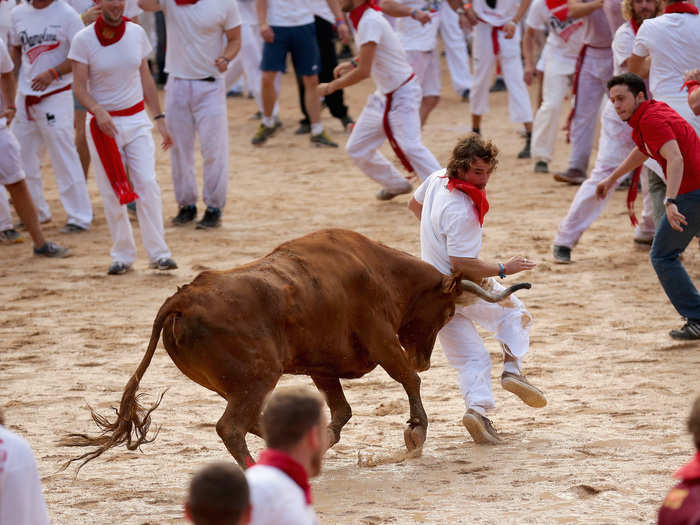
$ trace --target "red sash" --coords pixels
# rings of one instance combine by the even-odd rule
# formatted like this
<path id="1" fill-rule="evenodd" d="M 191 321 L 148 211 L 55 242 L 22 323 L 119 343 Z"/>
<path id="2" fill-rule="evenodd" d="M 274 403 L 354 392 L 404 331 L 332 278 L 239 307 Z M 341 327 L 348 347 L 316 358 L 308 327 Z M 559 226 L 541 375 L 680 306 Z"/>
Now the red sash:
<path id="1" fill-rule="evenodd" d="M 684 13 L 689 14 L 698 15 L 699 13 L 698 9 L 693 5 L 689 3 L 685 2 L 675 2 L 667 5 L 664 10 L 664 14 L 675 13 Z"/>
<path id="2" fill-rule="evenodd" d="M 119 199 L 120 204 L 128 204 L 139 197 L 133 190 L 127 177 L 118 147 L 114 138 L 109 136 L 102 132 L 93 116 L 90 122 L 90 132 L 103 167 L 110 183 L 116 195 Z M 144 110 L 144 100 L 131 107 L 123 110 L 109 111 L 109 115 L 117 117 L 134 115 Z"/>
<path id="3" fill-rule="evenodd" d="M 393 150 L 406 170 L 410 173 L 414 173 L 415 171 L 405 154 L 396 140 L 390 125 L 389 118 L 389 113 L 391 109 L 393 94 L 415 77 L 415 73 L 412 73 L 400 86 L 393 91 L 386 94 L 385 108 L 383 118 L 383 128 L 386 136 Z"/>
<path id="4" fill-rule="evenodd" d="M 42 100 L 51 96 L 71 89 L 71 83 L 61 88 L 38 96 L 34 95 L 25 95 L 25 110 L 28 120 L 32 121 L 34 120 L 30 112 L 30 108 L 35 105 L 42 101 Z"/>
<path id="5" fill-rule="evenodd" d="M 574 105 L 571 110 L 567 119 L 567 122 L 564 128 L 566 132 L 566 144 L 570 143 L 570 137 L 571 125 L 576 112 L 577 103 L 578 101 L 576 95 L 577 96 L 580 73 L 588 45 L 584 44 L 581 49 L 577 60 L 574 74 L 572 92 L 572 97 L 574 97 Z"/>
<path id="6" fill-rule="evenodd" d="M 175 0 L 176 5 L 188 5 L 195 4 L 199 1 L 197 0 Z"/>
<path id="7" fill-rule="evenodd" d="M 287 454 L 279 450 L 271 449 L 266 449 L 261 452 L 257 465 L 267 465 L 279 469 L 292 479 L 304 492 L 306 503 L 310 505 L 312 502 L 311 491 L 311 487 L 308 480 L 308 474 L 301 464 L 296 461 Z"/>
<path id="8" fill-rule="evenodd" d="M 487 200 L 485 190 L 477 188 L 475 185 L 457 178 L 449 178 L 447 187 L 450 192 L 456 188 L 470 197 L 477 211 L 480 224 L 483 226 L 483 221 L 485 216 L 489 209 L 489 204 Z"/>
<path id="9" fill-rule="evenodd" d="M 126 27 L 126 22 L 131 20 L 123 16 L 121 22 L 118 26 L 107 25 L 101 14 L 95 21 L 94 27 L 97 38 L 101 45 L 106 47 L 119 41 L 124 35 Z"/>
<path id="10" fill-rule="evenodd" d="M 639 185 L 642 166 L 640 166 L 633 171 L 632 177 L 630 185 L 628 189 L 627 200 L 627 204 L 628 212 L 632 225 L 636 226 L 638 223 L 634 210 L 634 203 L 636 199 L 638 192 L 638 185 Z"/>
<path id="11" fill-rule="evenodd" d="M 352 23 L 354 28 L 357 30 L 360 21 L 365 11 L 369 9 L 373 9 L 381 12 L 381 8 L 377 5 L 376 0 L 367 0 L 365 3 L 359 6 L 354 9 L 349 13 L 349 17 Z"/>
<path id="12" fill-rule="evenodd" d="M 492 26 L 491 36 L 494 55 L 498 56 L 500 52 L 500 46 L 498 40 L 498 31 L 503 29 L 504 26 Z"/>

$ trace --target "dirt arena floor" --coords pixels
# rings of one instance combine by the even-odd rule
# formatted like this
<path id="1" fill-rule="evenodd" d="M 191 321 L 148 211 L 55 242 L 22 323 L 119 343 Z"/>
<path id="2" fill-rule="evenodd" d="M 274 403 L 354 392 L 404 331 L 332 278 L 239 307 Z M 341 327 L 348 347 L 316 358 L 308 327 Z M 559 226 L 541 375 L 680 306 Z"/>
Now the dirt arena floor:
<path id="1" fill-rule="evenodd" d="M 343 382 L 354 413 L 338 444 L 327 454 L 323 474 L 313 482 L 315 505 L 322 524 L 428 523 L 529 524 L 575 523 L 620 524 L 655 522 L 657 509 L 672 482 L 671 473 L 692 455 L 692 444 L 683 427 L 692 400 L 698 390 L 699 345 L 672 341 L 666 333 L 681 322 L 660 288 L 645 251 L 634 247 L 623 192 L 619 192 L 574 251 L 575 265 L 553 265 L 550 254 L 554 233 L 577 189 L 532 172 L 532 162 L 515 160 L 523 141 L 508 118 L 506 93 L 492 94 L 492 112 L 484 119 L 483 132 L 497 141 L 503 155 L 488 188 L 491 209 L 485 223 L 483 258 L 502 260 L 521 253 L 539 262 L 536 269 L 515 280 L 531 280 L 534 289 L 519 294 L 534 317 L 531 351 L 525 361 L 527 375 L 547 392 L 549 406 L 531 410 L 499 387 L 502 360 L 496 340 L 484 333 L 494 363 L 493 376 L 497 407 L 491 418 L 506 440 L 500 447 L 474 446 L 460 423 L 464 408 L 455 376 L 437 344 L 429 371 L 423 373 L 422 396 L 431 423 L 422 458 L 405 458 L 402 431 L 409 410 L 404 390 L 380 368 L 361 379 Z M 408 195 L 386 203 L 375 200 L 376 185 L 355 168 L 342 149 L 316 149 L 294 132 L 299 114 L 292 75 L 285 76 L 281 112 L 285 128 L 259 150 L 249 144 L 258 123 L 248 119 L 256 111 L 252 99 L 229 99 L 231 173 L 227 206 L 221 229 L 205 232 L 168 225 L 176 212 L 167 153 L 158 152 L 158 173 L 163 192 L 167 239 L 180 268 L 169 274 L 149 270 L 141 244 L 134 272 L 108 278 L 110 240 L 94 178 L 88 182 L 97 217 L 90 232 L 72 237 L 58 231 L 65 221 L 48 164 L 46 168 L 47 193 L 55 216 L 45 229 L 49 237 L 69 246 L 75 255 L 59 262 L 32 257 L 29 243 L 0 247 L 0 301 L 3 348 L 0 352 L 0 401 L 9 427 L 30 441 L 37 457 L 50 514 L 55 524 L 183 524 L 182 502 L 190 475 L 210 460 L 232 460 L 213 427 L 225 408 L 223 400 L 181 375 L 160 346 L 140 387 L 150 398 L 169 388 L 152 420 L 162 428 L 157 440 L 138 453 L 116 448 L 86 466 L 76 479 L 74 469 L 58 474 L 59 466 L 77 451 L 56 445 L 66 432 L 94 432 L 86 404 L 108 414 L 144 353 L 155 314 L 164 300 L 205 268 L 227 269 L 265 255 L 281 242 L 326 227 L 345 227 L 419 256 L 418 224 L 406 208 Z M 444 74 L 444 98 L 424 129 L 424 141 L 443 164 L 457 138 L 468 131 L 469 105 L 459 101 Z M 369 81 L 346 91 L 352 115 L 357 117 L 373 84 Z M 700 283 L 700 252 L 693 242 L 684 259 L 694 281 Z M 342 145 L 346 139 L 339 122 L 323 113 L 329 134 Z M 562 136 L 552 168 L 564 168 L 569 151 Z M 284 377 L 281 383 L 312 384 L 307 377 Z M 254 455 L 262 448 L 261 439 L 248 437 Z"/>

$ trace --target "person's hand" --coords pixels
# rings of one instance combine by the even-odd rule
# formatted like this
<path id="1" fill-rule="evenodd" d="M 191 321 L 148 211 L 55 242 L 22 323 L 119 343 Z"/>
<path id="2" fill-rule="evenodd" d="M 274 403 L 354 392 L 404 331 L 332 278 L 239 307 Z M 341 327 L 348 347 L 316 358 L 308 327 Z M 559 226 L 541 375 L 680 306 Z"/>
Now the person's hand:
<path id="1" fill-rule="evenodd" d="M 101 13 L 101 7 L 98 5 L 94 5 L 84 12 L 81 16 L 81 18 L 86 26 L 91 24 L 96 21 L 96 20 Z"/>
<path id="2" fill-rule="evenodd" d="M 595 8 L 596 9 L 598 9 L 603 8 L 604 4 L 604 0 L 594 0 L 591 2 Z"/>
<path id="3" fill-rule="evenodd" d="M 684 82 L 693 81 L 695 81 L 700 82 L 700 69 L 694 69 L 686 71 L 683 78 Z"/>
<path id="4" fill-rule="evenodd" d="M 31 88 L 35 91 L 43 91 L 53 82 L 55 78 L 51 71 L 47 70 L 39 74 L 32 79 Z"/>
<path id="5" fill-rule="evenodd" d="M 13 107 L 9 107 L 4 109 L 4 111 L 0 112 L 0 118 L 5 118 L 6 120 L 6 125 L 9 127 L 16 114 L 16 109 Z"/>
<path id="6" fill-rule="evenodd" d="M 679 212 L 676 204 L 670 203 L 666 207 L 666 216 L 669 223 L 671 227 L 675 230 L 680 232 L 684 231 L 682 226 L 687 226 L 687 221 L 684 215 Z"/>
<path id="7" fill-rule="evenodd" d="M 503 30 L 505 38 L 508 39 L 512 39 L 515 35 L 515 34 L 517 27 L 515 23 L 511 21 L 510 21 L 503 26 Z"/>
<path id="8" fill-rule="evenodd" d="M 339 78 L 354 69 L 353 63 L 349 62 L 344 62 L 335 67 L 333 73 L 334 79 Z"/>
<path id="9" fill-rule="evenodd" d="M 264 41 L 268 43 L 273 43 L 274 41 L 274 32 L 268 24 L 267 24 L 260 26 L 260 33 Z"/>
<path id="10" fill-rule="evenodd" d="M 424 25 L 431 22 L 432 18 L 429 12 L 420 10 L 416 10 L 415 14 L 411 16 L 415 20 L 421 23 L 421 25 Z"/>
<path id="11" fill-rule="evenodd" d="M 338 35 L 339 40 L 344 44 L 347 44 L 350 40 L 350 32 L 348 27 L 346 23 L 339 23 L 336 28 Z"/>
<path id="12" fill-rule="evenodd" d="M 524 80 L 527 85 L 531 85 L 536 75 L 536 70 L 533 68 L 526 68 L 524 72 Z"/>
<path id="13" fill-rule="evenodd" d="M 320 97 L 324 97 L 332 93 L 335 91 L 331 89 L 331 84 L 329 83 L 321 83 L 317 85 L 317 92 Z"/>
<path id="14" fill-rule="evenodd" d="M 161 146 L 164 151 L 169 149 L 173 145 L 173 141 L 165 123 L 165 119 L 158 119 L 156 122 L 156 126 L 159 133 L 162 139 Z"/>
<path id="15" fill-rule="evenodd" d="M 97 124 L 101 131 L 109 137 L 116 138 L 118 131 L 110 114 L 103 108 L 99 106 L 94 110 L 94 117 L 97 121 Z"/>
<path id="16" fill-rule="evenodd" d="M 596 194 L 597 199 L 601 200 L 606 198 L 607 195 L 611 188 L 614 183 L 609 178 L 605 178 L 597 185 L 595 194 Z"/>
<path id="17" fill-rule="evenodd" d="M 226 58 L 223 56 L 219 56 L 215 61 L 215 65 L 217 68 L 219 72 L 224 73 L 228 68 L 230 61 Z"/>
<path id="18" fill-rule="evenodd" d="M 510 275 L 524 271 L 533 269 L 537 264 L 529 260 L 523 256 L 515 256 L 508 260 L 504 265 L 506 275 Z"/>

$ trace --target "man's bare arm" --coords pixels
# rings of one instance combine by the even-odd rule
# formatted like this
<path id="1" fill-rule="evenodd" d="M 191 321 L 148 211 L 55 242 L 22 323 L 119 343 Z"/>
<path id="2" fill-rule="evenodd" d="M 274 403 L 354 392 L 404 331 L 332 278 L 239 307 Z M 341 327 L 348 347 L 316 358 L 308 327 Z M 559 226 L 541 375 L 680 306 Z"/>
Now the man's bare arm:
<path id="1" fill-rule="evenodd" d="M 408 204 L 408 208 L 419 221 L 421 220 L 422 210 L 422 204 L 418 202 L 415 198 L 412 197 L 409 202 Z"/>
<path id="2" fill-rule="evenodd" d="M 644 57 L 633 54 L 627 59 L 627 68 L 630 73 L 634 73 L 646 79 L 649 75 L 650 66 L 651 62 L 650 56 Z"/>
<path id="3" fill-rule="evenodd" d="M 143 11 L 152 12 L 161 10 L 161 6 L 159 0 L 138 0 L 138 5 Z"/>
<path id="4" fill-rule="evenodd" d="M 598 9 L 603 7 L 603 0 L 594 0 L 591 2 L 581 2 L 577 0 L 568 0 L 568 16 L 571 18 L 581 18 L 589 15 Z"/>
<path id="5" fill-rule="evenodd" d="M 377 44 L 374 42 L 367 42 L 360 47 L 357 63 L 357 67 L 352 69 L 338 78 L 329 83 L 323 83 L 318 85 L 318 91 L 321 96 L 325 96 L 333 92 L 358 83 L 370 76 L 372 63 L 374 59 Z"/>

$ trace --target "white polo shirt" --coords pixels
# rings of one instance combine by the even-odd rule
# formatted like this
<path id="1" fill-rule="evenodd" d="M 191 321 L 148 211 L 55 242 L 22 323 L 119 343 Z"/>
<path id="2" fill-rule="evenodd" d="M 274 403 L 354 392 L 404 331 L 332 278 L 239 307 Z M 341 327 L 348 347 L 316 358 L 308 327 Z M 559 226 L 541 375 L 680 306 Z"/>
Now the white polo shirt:
<path id="1" fill-rule="evenodd" d="M 634 30 L 629 22 L 627 22 L 619 27 L 615 34 L 612 45 L 614 65 L 614 75 L 619 75 L 628 72 L 627 61 L 633 53 L 633 49 L 635 37 Z"/>
<path id="2" fill-rule="evenodd" d="M 256 465 L 246 470 L 246 476 L 249 487 L 252 512 L 250 525 L 318 525 L 318 519 L 311 505 L 306 503 L 304 491 L 288 476 L 282 471 L 274 467 L 263 465 Z"/>
<path id="3" fill-rule="evenodd" d="M 125 32 L 120 41 L 108 46 L 102 46 L 99 41 L 93 24 L 86 27 L 75 36 L 68 57 L 72 60 L 88 65 L 88 88 L 95 101 L 108 111 L 124 110 L 133 106 L 144 99 L 139 69 L 141 62 L 151 53 L 151 45 L 143 28 L 135 23 L 127 22 Z"/>
<path id="4" fill-rule="evenodd" d="M 682 77 L 686 70 L 697 68 L 700 63 L 700 15 L 670 13 L 651 19 L 645 20 L 639 29 L 635 39 L 633 50 L 634 54 L 642 57 L 651 56 L 651 65 L 649 75 L 649 87 L 655 98 L 667 96 L 677 96 L 683 83 Z"/>
<path id="5" fill-rule="evenodd" d="M 225 31 L 240 26 L 241 22 L 237 4 L 234 0 L 200 0 L 195 4 L 177 5 L 174 0 L 161 0 L 160 5 L 165 16 L 167 47 L 165 70 L 174 77 L 186 79 L 201 79 L 213 76 L 217 78 L 224 76 L 216 67 L 215 61 L 222 53 L 225 48 Z"/>
<path id="6" fill-rule="evenodd" d="M 431 16 L 431 21 L 423 25 L 418 21 L 410 17 L 397 17 L 395 27 L 405 51 L 431 51 L 435 49 L 437 45 L 437 36 L 440 24 L 439 15 L 439 10 L 442 4 L 437 0 L 398 0 L 407 7 L 428 12 Z M 449 9 L 448 5 L 441 8 Z"/>
<path id="7" fill-rule="evenodd" d="M 54 0 L 50 5 L 42 9 L 35 9 L 31 4 L 23 3 L 12 10 L 11 17 L 10 46 L 21 46 L 22 56 L 18 86 L 18 91 L 25 95 L 41 95 L 64 87 L 72 83 L 72 73 L 65 74 L 58 80 L 51 83 L 44 92 L 34 91 L 31 87 L 32 80 L 36 75 L 61 64 L 67 57 L 71 42 L 76 33 L 83 29 L 83 24 L 77 12 L 61 0 Z"/>
<path id="8" fill-rule="evenodd" d="M 485 0 L 474 0 L 472 4 L 475 14 L 483 21 L 495 27 L 501 26 L 511 21 L 517 13 L 521 0 L 496 0 L 494 8 L 489 7 Z"/>
<path id="9" fill-rule="evenodd" d="M 314 14 L 309 0 L 267 0 L 267 21 L 268 25 L 273 26 L 289 27 L 306 25 L 314 23 Z"/>
<path id="10" fill-rule="evenodd" d="M 552 14 L 548 8 L 545 0 L 532 0 L 526 19 L 526 25 L 538 31 L 549 31 L 543 53 L 545 59 L 554 70 L 566 75 L 574 73 L 576 62 L 583 42 L 584 30 L 584 20 L 568 18 L 562 21 Z"/>
<path id="11" fill-rule="evenodd" d="M 355 35 L 356 44 L 358 48 L 367 43 L 372 42 L 376 44 L 375 56 L 371 68 L 371 75 L 380 93 L 387 94 L 399 88 L 413 73 L 413 69 L 409 64 L 403 47 L 397 35 L 381 12 L 373 9 L 367 9 L 363 14 L 358 25 Z"/>
<path id="12" fill-rule="evenodd" d="M 50 523 L 37 467 L 30 445 L 22 438 L 0 424 L 0 524 L 15 525 L 46 525 Z"/>
<path id="13" fill-rule="evenodd" d="M 448 191 L 447 186 L 446 169 L 442 169 L 428 176 L 413 194 L 414 199 L 423 206 L 420 224 L 421 258 L 431 264 L 443 274 L 451 275 L 450 257 L 479 258 L 482 240 L 482 229 L 476 209 L 470 197 L 460 190 Z"/>

